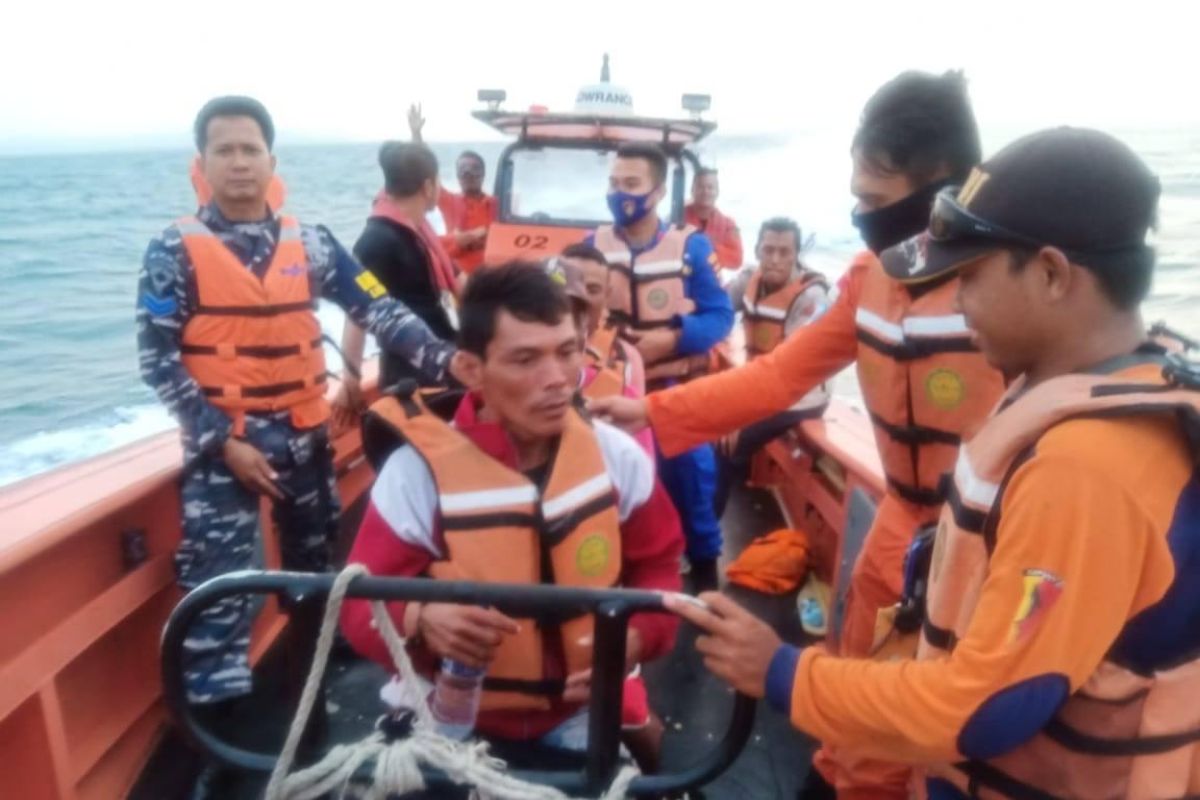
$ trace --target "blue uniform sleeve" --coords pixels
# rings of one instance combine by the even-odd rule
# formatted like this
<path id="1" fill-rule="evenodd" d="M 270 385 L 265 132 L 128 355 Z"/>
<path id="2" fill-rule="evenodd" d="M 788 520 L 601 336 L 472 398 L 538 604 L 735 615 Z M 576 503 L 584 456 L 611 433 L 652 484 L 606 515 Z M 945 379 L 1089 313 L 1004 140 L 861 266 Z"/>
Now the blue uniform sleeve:
<path id="1" fill-rule="evenodd" d="M 185 254 L 178 234 L 169 231 L 151 242 L 146 252 L 138 279 L 136 319 L 139 370 L 143 381 L 153 389 L 161 401 L 180 424 L 185 454 L 189 458 L 198 453 L 212 454 L 218 452 L 230 434 L 233 424 L 226 414 L 208 402 L 199 386 L 183 366 L 181 358 L 181 331 L 191 315 L 191 300 L 185 273 Z"/>
<path id="2" fill-rule="evenodd" d="M 318 281 L 321 296 L 337 304 L 358 325 L 376 336 L 380 347 L 405 359 L 433 384 L 447 381 L 447 367 L 455 346 L 436 337 L 423 320 L 403 303 L 389 296 L 385 288 L 371 272 L 365 269 L 324 227 L 319 226 L 306 231 L 306 247 Z"/>
<path id="3" fill-rule="evenodd" d="M 685 244 L 684 262 L 689 274 L 685 280 L 685 292 L 695 305 L 695 310 L 690 314 L 681 317 L 681 334 L 678 345 L 678 352 L 682 355 L 703 354 L 729 335 L 733 324 L 734 315 L 730 299 L 718 282 L 714 269 L 716 256 L 710 239 L 702 233 L 693 233 Z"/>

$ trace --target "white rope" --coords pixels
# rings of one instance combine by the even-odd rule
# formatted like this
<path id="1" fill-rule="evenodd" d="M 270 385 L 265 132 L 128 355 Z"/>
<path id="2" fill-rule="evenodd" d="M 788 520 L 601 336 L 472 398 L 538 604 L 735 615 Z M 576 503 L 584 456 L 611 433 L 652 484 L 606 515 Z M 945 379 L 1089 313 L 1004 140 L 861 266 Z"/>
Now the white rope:
<path id="1" fill-rule="evenodd" d="M 401 638 L 381 601 L 371 601 L 373 619 L 398 671 L 405 704 L 415 713 L 411 735 L 391 741 L 379 731 L 356 743 L 336 746 L 317 764 L 291 773 L 299 743 L 317 698 L 347 589 L 354 577 L 370 574 L 364 565 L 348 565 L 337 577 L 330 592 L 311 667 L 296 714 L 264 795 L 265 800 L 313 800 L 336 791 L 339 798 L 346 798 L 354 776 L 364 765 L 373 763 L 372 783 L 362 800 L 385 800 L 391 795 L 422 790 L 426 787 L 420 768 L 422 763 L 439 769 L 455 782 L 472 786 L 483 800 L 572 800 L 555 788 L 522 781 L 505 773 L 506 763 L 490 754 L 486 742 L 457 742 L 439 734 L 426 700 L 417 690 L 416 674 Z M 601 800 L 623 800 L 638 770 L 628 766 L 619 773 Z"/>

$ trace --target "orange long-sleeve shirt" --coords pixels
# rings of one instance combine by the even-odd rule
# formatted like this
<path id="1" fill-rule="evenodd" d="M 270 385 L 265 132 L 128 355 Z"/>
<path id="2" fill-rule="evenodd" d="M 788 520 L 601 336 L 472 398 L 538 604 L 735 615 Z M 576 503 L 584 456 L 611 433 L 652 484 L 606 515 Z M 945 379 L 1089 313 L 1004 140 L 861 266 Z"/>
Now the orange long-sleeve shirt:
<path id="1" fill-rule="evenodd" d="M 481 227 L 488 227 L 496 220 L 497 212 L 496 198 L 486 194 L 474 196 L 453 193 L 443 188 L 439 193 L 438 206 L 445 222 L 446 234 L 441 240 L 448 253 L 465 272 L 471 273 L 483 263 L 484 251 L 484 244 L 468 249 L 459 247 L 453 234 Z"/>
<path id="2" fill-rule="evenodd" d="M 784 411 L 813 388 L 853 362 L 857 355 L 857 333 L 855 316 L 865 275 L 876 257 L 865 251 L 857 257 L 839 283 L 835 299 L 824 315 L 797 330 L 772 351 L 736 369 L 724 371 L 647 396 L 649 417 L 661 449 L 669 457 L 702 443 L 711 441 L 751 423 Z"/>
<path id="3" fill-rule="evenodd" d="M 1056 426 L 1041 439 L 1033 457 L 1016 470 L 1002 498 L 997 543 L 971 624 L 948 658 L 940 660 L 879 662 L 832 657 L 813 647 L 801 653 L 785 645 L 776 656 L 768 682 L 768 699 L 789 711 L 793 724 L 824 742 L 851 747 L 866 756 L 916 763 L 949 762 L 972 756 L 969 743 L 1034 735 L 1067 691 L 1076 691 L 1097 668 L 1132 618 L 1164 597 L 1177 572 L 1168 535 L 1179 506 L 1196 502 L 1192 459 L 1172 418 L 1079 419 Z M 1061 579 L 1061 594 L 1035 616 L 1027 614 L 1027 577 L 1031 569 L 1051 574 Z M 1190 529 L 1181 534 L 1191 541 L 1173 543 L 1183 554 L 1196 547 L 1197 532 Z M 1059 689 L 1039 695 L 1029 689 L 1038 683 Z M 1187 607 L 1171 613 L 1193 613 Z"/>
<path id="4" fill-rule="evenodd" d="M 698 210 L 694 204 L 688 204 L 685 208 L 685 222 L 705 233 L 711 240 L 717 257 L 719 266 L 723 269 L 735 270 L 743 266 L 744 260 L 743 248 L 740 231 L 735 221 L 715 208 L 711 210 L 707 219 L 702 219 Z"/>

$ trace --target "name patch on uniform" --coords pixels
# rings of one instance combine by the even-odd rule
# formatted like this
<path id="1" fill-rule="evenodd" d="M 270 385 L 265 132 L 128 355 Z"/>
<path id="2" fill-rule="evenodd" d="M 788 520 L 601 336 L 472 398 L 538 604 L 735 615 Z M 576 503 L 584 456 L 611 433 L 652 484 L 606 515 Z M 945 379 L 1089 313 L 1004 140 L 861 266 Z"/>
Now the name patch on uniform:
<path id="1" fill-rule="evenodd" d="M 373 299 L 378 299 L 386 294 L 386 289 L 371 271 L 363 269 L 355 279 L 359 287 Z"/>
<path id="2" fill-rule="evenodd" d="M 931 372 L 926 378 L 925 385 L 927 396 L 934 405 L 944 410 L 952 410 L 961 404 L 965 396 L 965 384 L 960 375 L 950 369 L 940 368 Z"/>
<path id="3" fill-rule="evenodd" d="M 581 575 L 589 577 L 601 574 L 607 568 L 610 558 L 610 547 L 606 537 L 600 534 L 593 534 L 586 537 L 580 544 L 576 552 L 576 567 Z"/>
<path id="4" fill-rule="evenodd" d="M 1027 569 L 1022 573 L 1024 582 L 1022 599 L 1013 620 L 1009 638 L 1010 643 L 1020 642 L 1029 636 L 1040 624 L 1048 611 L 1061 595 L 1063 588 L 1063 580 L 1052 573 L 1038 569 Z"/>

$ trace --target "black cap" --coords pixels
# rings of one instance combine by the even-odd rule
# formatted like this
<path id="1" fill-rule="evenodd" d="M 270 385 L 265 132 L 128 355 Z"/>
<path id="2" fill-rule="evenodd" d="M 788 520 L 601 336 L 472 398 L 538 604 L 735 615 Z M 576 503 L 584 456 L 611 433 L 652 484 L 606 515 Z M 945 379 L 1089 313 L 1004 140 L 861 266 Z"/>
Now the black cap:
<path id="1" fill-rule="evenodd" d="M 1157 178 L 1130 148 L 1111 135 L 1091 129 L 1061 127 L 1031 134 L 1016 141 L 973 170 L 963 186 L 935 202 L 929 233 L 884 252 L 881 257 L 888 274 L 904 282 L 920 282 L 934 278 L 976 258 L 1003 247 L 1056 246 L 1081 266 L 1104 266 L 1146 251 L 1146 235 L 1155 222 L 1160 186 Z"/>

